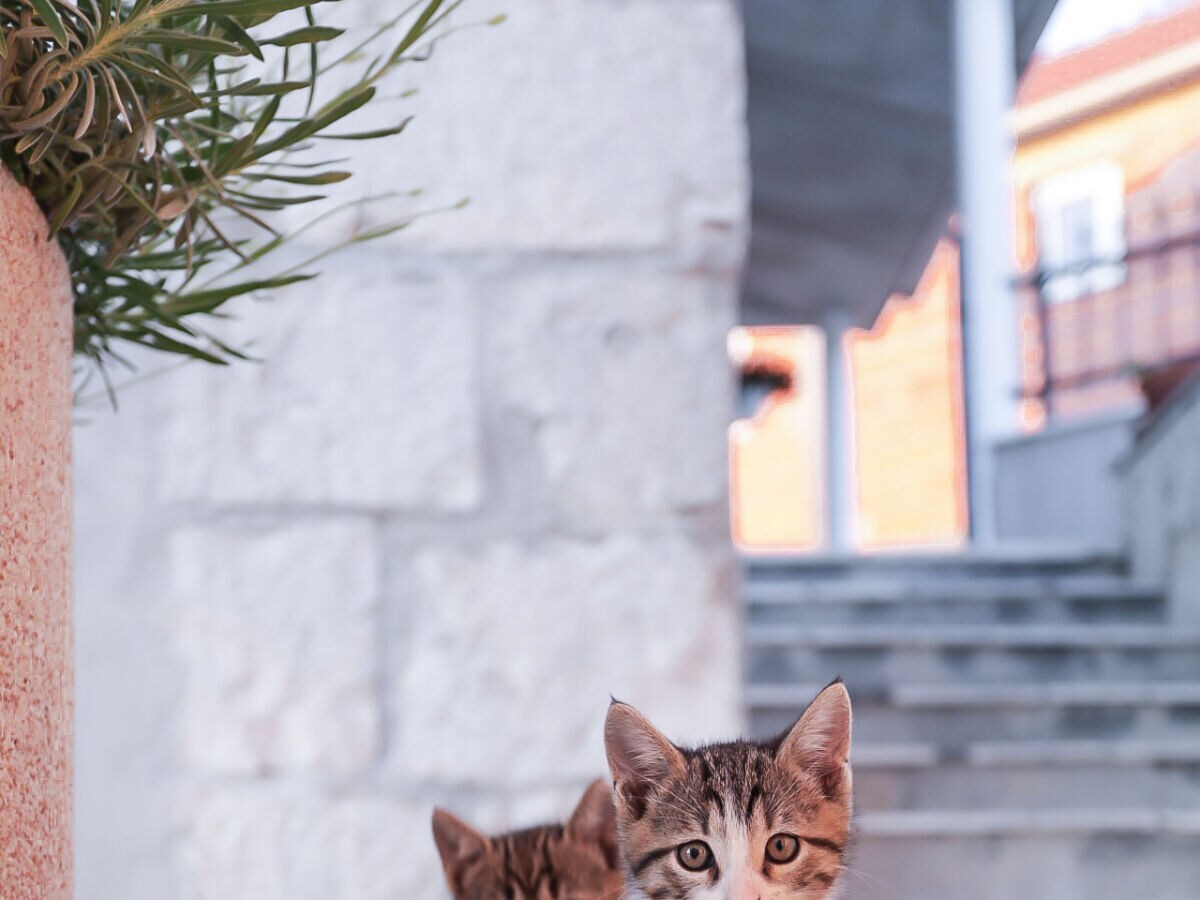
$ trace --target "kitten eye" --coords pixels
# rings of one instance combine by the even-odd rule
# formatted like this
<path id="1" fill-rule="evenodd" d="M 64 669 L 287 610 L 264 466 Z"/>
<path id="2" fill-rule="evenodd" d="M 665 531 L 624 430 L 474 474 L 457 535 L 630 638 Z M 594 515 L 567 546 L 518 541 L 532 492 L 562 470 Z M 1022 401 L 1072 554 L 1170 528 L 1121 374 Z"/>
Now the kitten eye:
<path id="1" fill-rule="evenodd" d="M 701 871 L 711 867 L 713 863 L 713 854 L 708 845 L 702 841 L 691 841 L 680 846 L 677 850 L 677 858 L 681 866 L 690 871 Z"/>
<path id="2" fill-rule="evenodd" d="M 767 842 L 766 855 L 768 861 L 778 864 L 785 864 L 794 860 L 799 853 L 800 842 L 797 837 L 787 834 L 776 834 Z"/>

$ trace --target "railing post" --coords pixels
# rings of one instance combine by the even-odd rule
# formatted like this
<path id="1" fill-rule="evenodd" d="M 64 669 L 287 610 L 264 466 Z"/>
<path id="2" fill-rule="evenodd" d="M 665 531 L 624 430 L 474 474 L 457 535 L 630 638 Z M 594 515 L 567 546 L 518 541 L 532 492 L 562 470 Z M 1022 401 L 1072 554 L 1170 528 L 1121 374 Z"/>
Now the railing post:
<path id="1" fill-rule="evenodd" d="M 1039 391 L 1044 421 L 1049 422 L 1053 409 L 1053 360 L 1051 327 L 1049 305 L 1046 295 L 1043 273 L 1039 270 L 1035 274 L 1033 285 L 1035 293 L 1039 348 L 1041 352 L 1042 384 Z"/>

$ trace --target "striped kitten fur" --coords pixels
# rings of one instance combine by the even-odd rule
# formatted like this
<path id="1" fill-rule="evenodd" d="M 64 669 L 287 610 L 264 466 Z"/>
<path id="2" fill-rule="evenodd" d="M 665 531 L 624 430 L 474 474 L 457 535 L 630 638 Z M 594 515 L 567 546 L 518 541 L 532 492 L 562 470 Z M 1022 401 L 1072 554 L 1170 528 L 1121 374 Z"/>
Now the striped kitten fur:
<path id="1" fill-rule="evenodd" d="M 442 861 L 448 886 L 455 900 L 617 900 L 621 896 L 623 881 L 618 862 L 613 801 L 607 783 L 598 780 L 588 788 L 567 824 L 538 827 L 487 837 L 441 808 L 433 811 L 433 833 Z"/>
<path id="2" fill-rule="evenodd" d="M 851 736 L 851 706 L 846 688 L 837 681 L 822 692 L 789 730 L 767 744 L 742 741 L 687 749 L 675 746 L 633 707 L 614 701 L 605 726 L 606 750 L 615 785 L 619 842 L 628 885 L 626 900 L 814 900 L 831 897 L 842 869 L 851 820 L 851 774 L 848 762 Z"/>

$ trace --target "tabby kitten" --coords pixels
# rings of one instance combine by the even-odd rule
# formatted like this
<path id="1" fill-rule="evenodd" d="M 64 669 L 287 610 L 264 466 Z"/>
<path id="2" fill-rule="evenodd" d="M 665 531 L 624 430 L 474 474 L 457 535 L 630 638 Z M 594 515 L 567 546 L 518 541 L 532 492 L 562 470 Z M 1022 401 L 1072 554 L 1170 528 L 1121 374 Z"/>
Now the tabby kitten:
<path id="1" fill-rule="evenodd" d="M 842 868 L 851 819 L 851 772 L 847 761 L 851 737 L 851 706 L 846 688 L 837 681 L 822 692 L 788 731 L 769 743 L 739 742 L 709 745 L 692 750 L 675 746 L 633 707 L 614 701 L 609 711 L 605 728 L 606 750 L 615 785 L 619 842 L 627 877 L 628 900 L 811 900 L 830 897 Z"/>
<path id="2" fill-rule="evenodd" d="M 433 833 L 442 861 L 448 886 L 455 900 L 617 900 L 622 892 L 623 878 L 619 868 L 615 829 L 615 814 L 610 788 L 599 780 L 588 788 L 567 824 L 538 827 L 487 837 L 441 808 L 433 811 Z"/>

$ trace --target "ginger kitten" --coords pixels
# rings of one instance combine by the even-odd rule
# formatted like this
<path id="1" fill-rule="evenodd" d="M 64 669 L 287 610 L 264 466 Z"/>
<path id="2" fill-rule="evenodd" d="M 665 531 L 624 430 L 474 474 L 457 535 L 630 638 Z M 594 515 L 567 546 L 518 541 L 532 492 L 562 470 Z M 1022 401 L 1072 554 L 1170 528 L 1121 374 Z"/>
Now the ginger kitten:
<path id="1" fill-rule="evenodd" d="M 444 810 L 434 810 L 432 828 L 450 890 L 455 900 L 618 900 L 622 893 L 623 878 L 619 867 L 615 828 L 615 812 L 609 787 L 600 780 L 589 786 L 567 824 L 533 828 L 487 837 Z"/>
<path id="2" fill-rule="evenodd" d="M 606 750 L 615 785 L 619 842 L 628 884 L 627 900 L 817 900 L 829 897 L 842 870 L 851 817 L 851 772 L 847 761 L 851 737 L 851 706 L 846 688 L 837 681 L 822 692 L 789 730 L 766 744 L 743 741 L 684 749 L 673 744 L 633 707 L 613 701 L 605 728 Z"/>

